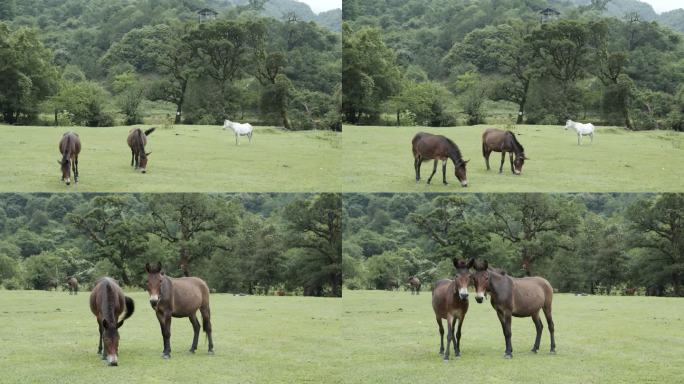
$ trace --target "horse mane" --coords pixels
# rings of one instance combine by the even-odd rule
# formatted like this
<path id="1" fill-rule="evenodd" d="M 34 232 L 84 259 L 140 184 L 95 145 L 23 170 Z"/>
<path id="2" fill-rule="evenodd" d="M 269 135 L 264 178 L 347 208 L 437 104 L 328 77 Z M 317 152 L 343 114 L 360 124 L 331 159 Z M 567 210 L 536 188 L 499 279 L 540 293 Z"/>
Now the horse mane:
<path id="1" fill-rule="evenodd" d="M 515 150 L 520 153 L 524 153 L 524 147 L 518 142 L 516 137 L 514 133 L 510 131 L 507 131 L 507 132 L 512 138 L 512 143 L 514 147 L 514 151 Z"/>
<path id="2" fill-rule="evenodd" d="M 459 163 L 463 163 L 463 161 L 461 153 L 458 147 L 452 140 L 447 137 L 443 136 L 447 143 L 449 144 L 448 153 L 453 162 L 457 165 Z"/>
<path id="3" fill-rule="evenodd" d="M 62 160 L 62 164 L 66 164 L 68 161 L 70 157 L 70 153 L 72 137 L 68 132 L 64 134 L 65 143 L 64 141 L 64 150 L 62 154 L 63 155 Z"/>
<path id="4" fill-rule="evenodd" d="M 143 134 L 142 129 L 139 128 L 135 131 L 137 131 L 137 143 L 136 141 L 137 150 L 142 158 L 146 158 L 146 156 L 143 143 Z"/>

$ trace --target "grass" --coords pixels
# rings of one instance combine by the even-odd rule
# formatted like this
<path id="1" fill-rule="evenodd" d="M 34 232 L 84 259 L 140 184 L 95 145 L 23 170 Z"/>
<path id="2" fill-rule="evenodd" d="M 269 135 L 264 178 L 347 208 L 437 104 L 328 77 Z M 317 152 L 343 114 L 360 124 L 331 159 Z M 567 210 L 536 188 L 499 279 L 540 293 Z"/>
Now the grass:
<path id="1" fill-rule="evenodd" d="M 108 367 L 96 354 L 98 337 L 96 321 L 89 308 L 87 291 L 73 297 L 63 292 L 17 291 L 0 291 L 0 370 L 2 383 L 170 383 L 277 383 L 336 382 L 339 376 L 335 362 L 339 356 L 341 300 L 325 298 L 236 296 L 225 294 L 211 294 L 211 305 L 215 355 L 208 355 L 205 337 L 201 334 L 196 355 L 188 353 L 192 338 L 192 330 L 188 319 L 173 319 L 171 338 L 172 355 L 170 360 L 161 359 L 162 339 L 157 320 L 144 292 L 126 293 L 135 300 L 137 306 L 134 315 L 120 328 L 119 367 Z"/>
<path id="2" fill-rule="evenodd" d="M 256 127 L 252 144 L 244 136 L 236 147 L 234 135 L 218 126 L 181 126 L 159 128 L 150 135 L 146 150 L 151 152 L 146 175 L 135 171 L 130 167 L 131 153 L 125 141 L 130 127 L 115 127 L 111 128 L 0 126 L 0 141 L 3 145 L 0 155 L 0 192 L 64 192 L 69 190 L 83 192 L 301 192 L 323 192 L 339 190 L 341 147 L 341 134 L 327 131 L 288 132 L 265 127 Z M 79 133 L 82 143 L 82 150 L 79 160 L 80 181 L 78 185 L 68 187 L 60 181 L 58 141 L 67 129 Z"/>
<path id="3" fill-rule="evenodd" d="M 462 357 L 445 364 L 439 354 L 439 336 L 431 305 L 431 295 L 427 291 L 415 297 L 406 292 L 360 291 L 344 291 L 342 316 L 344 349 L 349 352 L 340 360 L 346 383 L 526 383 L 666 383 L 681 381 L 684 374 L 681 358 L 684 354 L 684 298 L 577 296 L 566 294 L 555 294 L 553 312 L 556 331 L 557 355 L 549 355 L 549 339 L 545 319 L 539 354 L 530 353 L 535 333 L 531 318 L 514 318 L 512 326 L 513 360 L 503 359 L 505 344 L 498 319 L 489 302 L 478 304 L 472 299 L 463 326 L 461 344 Z"/>
<path id="4" fill-rule="evenodd" d="M 512 176 L 507 158 L 502 176 L 498 174 L 501 155 L 494 152 L 490 158 L 491 171 L 487 172 L 481 150 L 481 134 L 487 126 L 440 128 L 412 127 L 369 127 L 343 126 L 343 192 L 684 192 L 684 168 L 680 166 L 684 161 L 684 134 L 667 131 L 632 132 L 612 127 L 598 127 L 593 144 L 585 136 L 582 147 L 577 145 L 576 133 L 558 126 L 517 126 L 514 130 L 530 160 L 526 162 L 521 176 Z M 454 175 L 453 163 L 449 163 L 447 170 L 448 186 L 443 186 L 440 165 L 431 185 L 425 183 L 432 170 L 432 162 L 423 163 L 421 170 L 422 182 L 416 185 L 411 148 L 412 137 L 419 131 L 445 135 L 457 143 L 465 159 L 471 160 L 467 167 L 469 185 L 467 189 L 460 187 Z"/>

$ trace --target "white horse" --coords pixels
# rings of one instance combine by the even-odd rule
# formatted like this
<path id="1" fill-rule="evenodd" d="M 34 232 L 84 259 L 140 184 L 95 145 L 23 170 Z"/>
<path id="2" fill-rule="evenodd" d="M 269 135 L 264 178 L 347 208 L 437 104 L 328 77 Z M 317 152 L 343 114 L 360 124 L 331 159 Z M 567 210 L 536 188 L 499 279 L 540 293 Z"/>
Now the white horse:
<path id="1" fill-rule="evenodd" d="M 253 127 L 248 123 L 241 124 L 241 123 L 232 122 L 226 119 L 224 122 L 223 129 L 231 129 L 235 134 L 236 141 L 236 145 L 239 145 L 239 136 L 248 136 L 250 145 L 251 143 L 253 131 Z"/>
<path id="2" fill-rule="evenodd" d="M 569 118 L 566 122 L 565 129 L 571 128 L 577 131 L 578 139 L 578 145 L 581 145 L 581 139 L 583 135 L 588 135 L 591 139 L 591 143 L 593 143 L 594 125 L 590 123 L 584 124 L 572 121 Z"/>

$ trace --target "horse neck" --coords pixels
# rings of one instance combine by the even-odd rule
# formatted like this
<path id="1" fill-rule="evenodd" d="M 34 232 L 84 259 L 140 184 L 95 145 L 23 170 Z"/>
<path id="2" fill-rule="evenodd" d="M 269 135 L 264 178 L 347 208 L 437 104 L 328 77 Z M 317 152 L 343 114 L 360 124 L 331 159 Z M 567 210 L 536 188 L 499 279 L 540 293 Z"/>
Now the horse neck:
<path id="1" fill-rule="evenodd" d="M 523 150 L 521 146 L 517 141 L 515 137 L 511 132 L 510 134 L 510 138 L 511 146 L 516 156 L 517 157 L 518 157 L 522 156 L 523 152 Z"/>
<path id="2" fill-rule="evenodd" d="M 456 147 L 452 147 L 450 143 L 449 146 L 447 150 L 447 153 L 449 157 L 452 161 L 455 167 L 459 167 L 458 166 L 460 162 L 461 164 L 462 160 L 460 153 Z"/>
<path id="3" fill-rule="evenodd" d="M 499 298 L 502 299 L 506 299 L 506 295 L 505 288 L 512 286 L 512 278 L 509 276 L 503 275 L 491 269 L 489 270 L 488 289 L 495 300 Z M 512 292 L 512 288 L 507 291 Z"/>

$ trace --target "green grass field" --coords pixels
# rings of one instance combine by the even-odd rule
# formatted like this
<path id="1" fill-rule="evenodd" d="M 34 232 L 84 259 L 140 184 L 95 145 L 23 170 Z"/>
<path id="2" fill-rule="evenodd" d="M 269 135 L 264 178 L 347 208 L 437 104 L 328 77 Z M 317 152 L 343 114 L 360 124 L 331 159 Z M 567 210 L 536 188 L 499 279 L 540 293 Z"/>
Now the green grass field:
<path id="1" fill-rule="evenodd" d="M 145 292 L 126 293 L 136 302 L 136 313 L 120 328 L 119 367 L 108 367 L 96 354 L 98 337 L 97 324 L 89 309 L 87 291 L 73 297 L 64 292 L 18 291 L 0 291 L 0 382 L 5 383 L 197 383 L 268 383 L 337 382 L 340 339 L 340 299 L 285 297 L 234 296 L 226 294 L 212 294 L 211 302 L 213 334 L 215 355 L 208 355 L 204 333 L 200 335 L 197 354 L 187 353 L 192 340 L 192 329 L 188 319 L 173 319 L 171 338 L 172 357 L 168 360 L 161 359 L 162 339 L 158 323 Z"/>
<path id="2" fill-rule="evenodd" d="M 632 132 L 617 128 L 598 127 L 592 146 L 584 137 L 582 146 L 577 146 L 576 134 L 570 130 L 565 131 L 562 126 L 517 126 L 514 131 L 530 159 L 525 165 L 521 176 L 512 176 L 507 157 L 503 176 L 498 173 L 501 155 L 493 152 L 490 158 L 491 171 L 487 172 L 481 148 L 481 135 L 485 128 L 502 126 L 479 126 L 447 128 L 407 127 L 367 127 L 343 126 L 343 179 L 342 187 L 344 192 L 616 192 L 684 192 L 684 166 L 684 134 L 666 131 Z M 441 164 L 430 186 L 425 183 L 432 170 L 432 161 L 423 163 L 421 170 L 422 182 L 416 185 L 411 148 L 411 139 L 419 131 L 441 134 L 451 138 L 459 146 L 464 158 L 470 160 L 467 167 L 468 188 L 462 188 L 455 177 L 453 163 L 449 162 L 447 173 L 448 186 L 442 185 Z"/>
<path id="3" fill-rule="evenodd" d="M 513 360 L 503 359 L 505 346 L 500 324 L 494 310 L 488 301 L 478 305 L 472 296 L 462 331 L 461 358 L 445 364 L 439 354 L 439 335 L 432 308 L 430 291 L 424 291 L 420 296 L 412 296 L 409 292 L 359 291 L 344 291 L 342 329 L 345 350 L 352 352 L 343 359 L 342 368 L 346 383 L 642 383 L 671 383 L 681 381 L 684 370 L 681 359 L 684 354 L 684 298 L 580 296 L 555 294 L 553 305 L 557 354 L 549 354 L 549 339 L 545 319 L 539 354 L 530 353 L 535 333 L 531 318 L 513 318 L 512 331 Z"/>
<path id="4" fill-rule="evenodd" d="M 243 136 L 240 141 L 240 146 L 236 146 L 232 132 L 222 130 L 220 126 L 178 126 L 158 129 L 150 135 L 146 150 L 151 152 L 146 175 L 135 171 L 130 166 L 131 155 L 126 140 L 130 127 L 95 128 L 75 127 L 24 127 L 0 126 L 0 141 L 3 145 L 0 151 L 0 192 L 63 192 L 68 190 L 83 192 L 264 192 L 323 192 L 339 190 L 341 149 L 341 134 L 325 131 L 287 132 L 267 127 L 256 127 L 252 144 Z M 58 143 L 63 133 L 69 130 L 79 133 L 82 143 L 82 150 L 79 160 L 80 183 L 69 187 L 60 182 L 61 174 L 57 161 L 60 157 Z"/>

